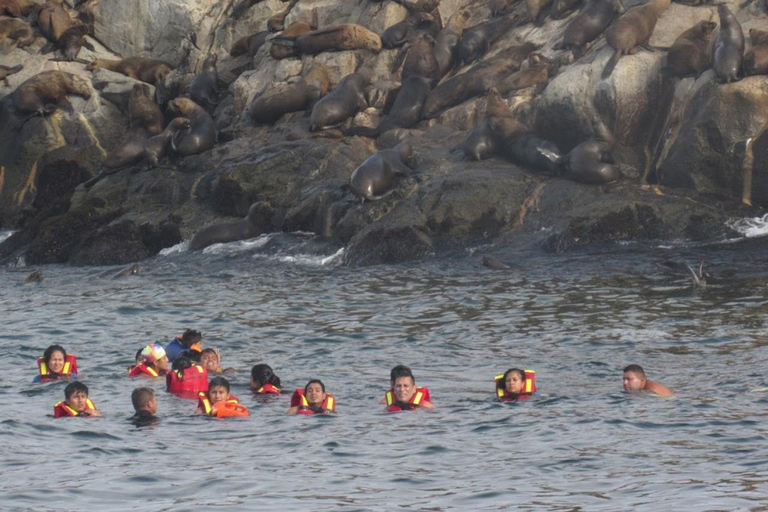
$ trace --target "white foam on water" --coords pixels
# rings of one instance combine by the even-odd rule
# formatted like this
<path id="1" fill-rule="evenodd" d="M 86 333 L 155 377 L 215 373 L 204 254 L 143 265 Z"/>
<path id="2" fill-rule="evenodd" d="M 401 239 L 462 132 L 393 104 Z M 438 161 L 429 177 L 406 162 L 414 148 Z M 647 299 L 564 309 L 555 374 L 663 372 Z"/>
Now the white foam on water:
<path id="1" fill-rule="evenodd" d="M 344 253 L 344 248 L 340 248 L 336 253 L 328 256 L 306 255 L 301 254 L 289 256 L 281 256 L 279 259 L 280 262 L 293 263 L 310 266 L 327 266 L 340 260 Z"/>
<path id="2" fill-rule="evenodd" d="M 754 238 L 768 235 L 768 214 L 761 217 L 735 219 L 731 219 L 725 223 L 730 228 L 738 232 L 747 238 Z"/>
<path id="3" fill-rule="evenodd" d="M 277 233 L 270 233 L 268 234 L 264 234 L 254 239 L 225 243 L 220 243 L 214 244 L 203 249 L 203 254 L 213 254 L 217 255 L 230 254 L 248 251 L 262 247 L 268 243 Z"/>
<path id="4" fill-rule="evenodd" d="M 1 243 L 7 239 L 15 233 L 17 232 L 15 231 L 0 231 L 0 243 Z"/>
<path id="5" fill-rule="evenodd" d="M 169 248 L 162 249 L 158 255 L 164 256 L 168 256 L 174 254 L 185 252 L 189 250 L 190 241 L 183 241 Z"/>

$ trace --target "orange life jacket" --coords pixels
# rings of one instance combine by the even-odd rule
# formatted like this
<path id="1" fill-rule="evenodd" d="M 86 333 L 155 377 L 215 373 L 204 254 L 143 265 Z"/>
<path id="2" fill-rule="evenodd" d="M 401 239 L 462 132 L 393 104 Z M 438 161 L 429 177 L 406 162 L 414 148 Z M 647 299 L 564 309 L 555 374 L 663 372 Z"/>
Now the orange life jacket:
<path id="1" fill-rule="evenodd" d="M 280 388 L 275 387 L 271 384 L 266 384 L 254 392 L 257 394 L 280 394 L 281 392 Z"/>
<path id="2" fill-rule="evenodd" d="M 156 377 L 160 376 L 160 373 L 152 368 L 147 366 L 144 362 L 136 365 L 129 368 L 128 377 L 134 377 L 142 375 L 147 375 L 152 377 Z"/>
<path id="3" fill-rule="evenodd" d="M 508 392 L 503 384 L 499 387 L 499 382 L 504 378 L 504 374 L 496 375 L 494 378 L 497 384 L 496 393 L 497 398 L 501 401 L 511 401 L 530 398 L 537 390 L 535 382 L 535 370 L 526 369 L 524 370 L 525 376 L 525 380 L 523 390 L 518 396 Z"/>
<path id="4" fill-rule="evenodd" d="M 76 358 L 73 354 L 68 354 L 65 359 L 64 366 L 60 374 L 53 373 L 48 367 L 44 357 L 39 357 L 37 361 L 40 378 L 40 382 L 49 382 L 57 379 L 65 375 L 77 375 L 77 365 Z"/>
<path id="5" fill-rule="evenodd" d="M 207 369 L 194 363 L 193 365 L 183 370 L 170 371 L 166 376 L 167 391 L 183 398 L 189 398 L 193 399 L 197 397 L 199 392 L 207 392 L 209 387 Z"/>
<path id="6" fill-rule="evenodd" d="M 78 416 L 82 415 L 86 416 L 88 415 L 78 411 L 67 405 L 65 401 L 60 401 L 54 405 L 54 418 Z M 89 399 L 87 399 L 85 412 L 96 409 L 93 402 Z"/>
<path id="7" fill-rule="evenodd" d="M 334 396 L 330 394 L 327 394 L 325 399 L 320 406 L 318 410 L 313 409 L 306 398 L 304 389 L 300 388 L 297 388 L 294 393 L 291 400 L 291 406 L 298 406 L 299 408 L 297 413 L 306 415 L 321 414 L 328 412 L 335 412 L 336 401 Z"/>
<path id="8" fill-rule="evenodd" d="M 385 397 L 387 408 L 387 412 L 393 412 L 405 410 L 412 410 L 421 406 L 424 401 L 430 401 L 429 398 L 430 394 L 428 388 L 424 387 L 417 387 L 415 392 L 407 404 L 400 404 L 396 399 L 392 390 L 387 391 Z M 402 405 L 408 406 L 403 409 Z"/>
<path id="9" fill-rule="evenodd" d="M 200 392 L 198 395 L 199 400 L 198 405 L 206 414 L 219 418 L 236 416 L 243 417 L 249 416 L 247 408 L 239 403 L 238 398 L 231 395 L 226 401 L 213 404 L 212 405 L 206 392 Z"/>

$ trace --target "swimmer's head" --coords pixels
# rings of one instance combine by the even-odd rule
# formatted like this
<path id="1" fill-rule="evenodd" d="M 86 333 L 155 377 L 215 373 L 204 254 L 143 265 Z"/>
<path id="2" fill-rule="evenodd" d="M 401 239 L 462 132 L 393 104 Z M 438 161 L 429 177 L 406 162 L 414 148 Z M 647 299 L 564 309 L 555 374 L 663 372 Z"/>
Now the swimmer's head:
<path id="1" fill-rule="evenodd" d="M 253 391 L 257 391 L 266 384 L 271 384 L 276 387 L 280 388 L 280 379 L 274 373 L 271 367 L 266 364 L 257 364 L 252 368 L 250 385 Z"/>
<path id="2" fill-rule="evenodd" d="M 64 348 L 59 345 L 51 345 L 44 351 L 43 358 L 49 370 L 54 373 L 60 373 L 63 371 L 66 359 L 66 352 Z"/>
<path id="3" fill-rule="evenodd" d="M 227 400 L 230 396 L 230 385 L 227 379 L 223 377 L 217 376 L 210 380 L 209 384 L 208 397 L 212 405 Z"/>
<path id="4" fill-rule="evenodd" d="M 415 393 L 416 389 L 415 380 L 412 374 L 407 375 L 396 376 L 393 386 L 393 391 L 398 401 L 405 403 L 409 402 Z"/>
<path id="5" fill-rule="evenodd" d="M 318 379 L 311 379 L 304 388 L 305 392 L 305 396 L 307 400 L 310 405 L 321 405 L 326 398 L 325 387 L 323 383 Z"/>
<path id="6" fill-rule="evenodd" d="M 158 369 L 163 370 L 168 370 L 168 358 L 163 347 L 158 344 L 151 344 L 146 346 L 145 346 L 140 355 L 145 363 L 153 365 Z"/>
<path id="7" fill-rule="evenodd" d="M 198 331 L 191 329 L 187 329 L 183 334 L 180 341 L 182 345 L 186 348 L 195 350 L 199 352 L 202 348 L 202 334 Z"/>
<path id="8" fill-rule="evenodd" d="M 519 394 L 523 392 L 526 378 L 525 377 L 525 372 L 520 369 L 515 368 L 507 370 L 504 374 L 503 378 L 496 382 L 499 389 L 505 389 L 508 393 L 515 394 Z"/>
<path id="9" fill-rule="evenodd" d="M 393 367 L 390 373 L 390 383 L 393 388 L 395 381 L 398 377 L 409 376 L 413 378 L 412 370 L 407 366 L 403 365 L 398 365 Z"/>
<path id="10" fill-rule="evenodd" d="M 200 357 L 200 364 L 207 369 L 208 372 L 216 372 L 219 367 L 219 359 L 217 354 L 215 350 L 210 348 L 206 348 L 201 352 Z"/>
<path id="11" fill-rule="evenodd" d="M 73 409 L 79 412 L 85 411 L 87 408 L 88 392 L 88 387 L 80 381 L 74 381 L 66 386 L 64 391 L 66 404 Z"/>
<path id="12" fill-rule="evenodd" d="M 138 412 L 144 410 L 154 415 L 157 411 L 157 403 L 155 393 L 153 389 L 148 387 L 140 387 L 133 390 L 131 398 L 134 409 Z"/>
<path id="13" fill-rule="evenodd" d="M 639 391 L 644 389 L 647 381 L 646 376 L 642 367 L 636 364 L 632 364 L 624 368 L 623 373 L 623 387 L 625 391 Z"/>

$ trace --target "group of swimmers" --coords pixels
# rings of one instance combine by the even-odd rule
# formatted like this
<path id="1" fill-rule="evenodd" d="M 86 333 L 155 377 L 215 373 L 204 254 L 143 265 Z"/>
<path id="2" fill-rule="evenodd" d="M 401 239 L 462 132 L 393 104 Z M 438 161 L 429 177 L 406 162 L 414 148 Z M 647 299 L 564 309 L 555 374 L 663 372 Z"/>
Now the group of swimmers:
<path id="1" fill-rule="evenodd" d="M 164 348 L 158 343 L 149 344 L 136 353 L 136 364 L 128 368 L 129 377 L 165 377 L 167 391 L 183 398 L 195 398 L 199 401 L 195 413 L 218 417 L 249 416 L 248 410 L 230 391 L 230 383 L 223 375 L 235 370 L 221 368 L 219 351 L 215 349 L 202 349 L 202 333 L 188 329 Z M 434 408 L 428 388 L 416 386 L 415 378 L 409 366 L 397 365 L 390 372 L 390 388 L 381 401 L 389 412 Z M 305 386 L 294 391 L 287 414 L 333 414 L 336 409 L 336 398 L 327 392 L 322 381 L 313 378 Z M 39 375 L 35 377 L 35 382 L 47 382 L 64 379 L 77 379 L 77 360 L 60 345 L 51 345 L 38 360 Z M 495 377 L 497 400 L 507 402 L 523 400 L 536 395 L 535 371 L 513 368 Z M 101 415 L 89 397 L 88 386 L 76 380 L 67 385 L 64 391 L 65 399 L 54 405 L 54 417 L 93 416 Z M 675 394 L 661 383 L 649 380 L 640 365 L 630 365 L 623 369 L 623 388 L 629 392 L 645 391 L 662 396 L 671 396 Z M 135 413 L 132 419 L 137 426 L 156 423 L 157 401 L 154 390 L 148 387 L 137 387 L 131 397 Z M 257 364 L 251 369 L 250 388 L 255 395 L 282 395 L 280 379 L 268 364 Z M 209 381 L 208 374 L 216 374 Z"/>

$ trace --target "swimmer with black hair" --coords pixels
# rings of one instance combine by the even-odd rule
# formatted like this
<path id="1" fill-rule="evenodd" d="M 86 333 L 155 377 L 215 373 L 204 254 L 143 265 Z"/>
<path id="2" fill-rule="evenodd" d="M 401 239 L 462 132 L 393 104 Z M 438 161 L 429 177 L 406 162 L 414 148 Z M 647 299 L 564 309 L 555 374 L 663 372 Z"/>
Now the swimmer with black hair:
<path id="1" fill-rule="evenodd" d="M 291 401 L 291 407 L 285 414 L 300 414 L 304 415 L 325 414 L 331 414 L 335 412 L 336 402 L 334 395 L 326 393 L 325 386 L 319 379 L 311 379 L 302 391 L 301 387 L 295 391 Z"/>
<path id="2" fill-rule="evenodd" d="M 659 382 L 648 380 L 642 367 L 635 364 L 631 364 L 624 368 L 623 373 L 623 386 L 625 391 L 630 392 L 637 392 L 644 391 L 665 397 L 674 396 L 675 393 Z"/>
<path id="3" fill-rule="evenodd" d="M 428 399 L 429 393 L 428 389 L 423 387 L 416 387 L 415 379 L 409 367 L 401 365 L 392 369 L 391 375 L 392 389 L 386 393 L 385 398 L 387 407 L 386 411 L 391 412 L 422 409 L 432 409 L 436 406 Z"/>
<path id="4" fill-rule="evenodd" d="M 254 394 L 281 394 L 281 383 L 279 377 L 275 375 L 273 370 L 268 364 L 258 364 L 252 367 L 251 374 L 250 387 Z"/>
<path id="5" fill-rule="evenodd" d="M 530 398 L 536 392 L 535 379 L 535 372 L 532 370 L 524 370 L 516 368 L 508 369 L 504 374 L 495 376 L 496 386 L 496 395 L 499 401 L 507 402 Z"/>
<path id="6" fill-rule="evenodd" d="M 89 398 L 89 391 L 87 386 L 81 382 L 76 381 L 67 385 L 64 391 L 65 397 L 65 401 L 61 401 L 54 405 L 54 418 L 82 416 L 90 416 L 94 417 L 101 416 L 100 412 L 96 409 L 93 403 Z"/>
<path id="7" fill-rule="evenodd" d="M 218 417 L 233 416 L 249 416 L 248 412 L 245 406 L 240 405 L 237 397 L 230 394 L 230 383 L 226 378 L 218 376 L 211 379 L 208 386 L 208 393 L 200 392 L 198 406 L 196 410 L 196 414 L 205 414 Z"/>
<path id="8" fill-rule="evenodd" d="M 140 387 L 133 390 L 131 398 L 135 413 L 129 420 L 137 427 L 141 427 L 156 424 L 161 421 L 155 415 L 158 408 L 157 400 L 153 389 L 148 387 Z"/>
<path id="9" fill-rule="evenodd" d="M 62 346 L 55 344 L 48 347 L 45 351 L 42 357 L 38 358 L 38 370 L 39 374 L 33 379 L 33 383 L 43 382 L 42 383 L 65 379 L 77 378 L 77 367 L 75 355 L 68 355 Z"/>

